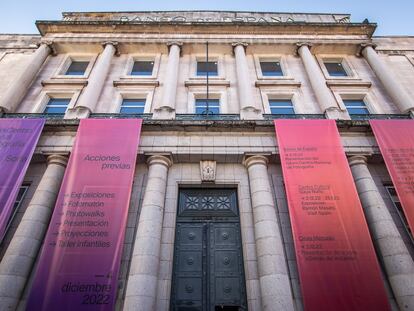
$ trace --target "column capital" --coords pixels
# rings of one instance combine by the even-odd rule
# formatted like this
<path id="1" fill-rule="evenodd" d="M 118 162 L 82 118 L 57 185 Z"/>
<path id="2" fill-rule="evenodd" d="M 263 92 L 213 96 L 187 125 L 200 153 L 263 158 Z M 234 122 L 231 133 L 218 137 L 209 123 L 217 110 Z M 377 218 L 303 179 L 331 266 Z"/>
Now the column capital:
<path id="1" fill-rule="evenodd" d="M 246 49 L 249 44 L 246 42 L 239 41 L 237 42 L 232 43 L 233 51 L 234 53 L 234 49 L 238 46 L 242 46 L 246 52 Z"/>
<path id="2" fill-rule="evenodd" d="M 119 48 L 119 43 L 116 41 L 105 41 L 100 44 L 103 46 L 104 50 L 108 44 L 109 45 L 110 45 L 114 47 L 115 49 L 115 55 L 118 56 L 120 55 Z"/>
<path id="3" fill-rule="evenodd" d="M 68 160 L 68 155 L 66 154 L 50 154 L 48 155 L 47 156 L 47 163 L 48 165 L 53 164 L 59 165 L 65 167 L 67 166 Z"/>
<path id="4" fill-rule="evenodd" d="M 348 157 L 348 160 L 349 164 L 351 167 L 357 165 L 363 165 L 367 166 L 368 160 L 368 155 L 352 155 Z"/>
<path id="5" fill-rule="evenodd" d="M 378 45 L 372 42 L 365 42 L 360 44 L 359 49 L 357 53 L 357 56 L 362 56 L 362 52 L 365 48 L 370 47 L 375 50 L 377 46 Z"/>
<path id="6" fill-rule="evenodd" d="M 168 48 L 169 53 L 170 51 L 172 46 L 177 46 L 179 48 L 180 52 L 181 55 L 182 50 L 183 42 L 177 41 L 168 41 L 166 44 Z"/>
<path id="7" fill-rule="evenodd" d="M 297 55 L 299 55 L 299 49 L 304 46 L 308 47 L 308 48 L 310 51 L 313 45 L 312 43 L 308 42 L 298 42 L 296 43 L 295 44 L 296 48 L 295 53 Z"/>
<path id="8" fill-rule="evenodd" d="M 250 168 L 252 165 L 259 164 L 266 166 L 267 166 L 268 162 L 269 162 L 268 157 L 267 155 L 263 154 L 259 154 L 257 155 L 245 155 L 244 159 L 243 160 L 243 165 L 247 167 L 245 168 Z"/>
<path id="9" fill-rule="evenodd" d="M 46 40 L 48 41 L 42 41 L 38 44 L 36 45 L 39 47 L 43 45 L 48 47 L 50 49 L 50 53 L 54 56 L 58 55 L 57 54 L 57 52 L 56 47 L 54 42 L 52 41 Z"/>
<path id="10" fill-rule="evenodd" d="M 159 154 L 149 154 L 148 153 L 149 157 L 147 160 L 147 162 L 148 166 L 152 166 L 154 164 L 160 164 L 166 166 L 168 169 L 173 163 L 173 162 L 170 154 L 161 153 Z"/>

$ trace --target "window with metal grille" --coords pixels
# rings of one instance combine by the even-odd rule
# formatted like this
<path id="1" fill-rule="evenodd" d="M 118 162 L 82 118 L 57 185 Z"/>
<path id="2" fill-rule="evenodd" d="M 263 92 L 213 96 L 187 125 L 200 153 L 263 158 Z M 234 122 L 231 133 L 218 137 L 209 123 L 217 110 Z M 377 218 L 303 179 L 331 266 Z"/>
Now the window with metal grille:
<path id="1" fill-rule="evenodd" d="M 123 99 L 121 106 L 120 113 L 121 114 L 143 114 L 144 112 L 146 100 L 144 99 Z"/>
<path id="2" fill-rule="evenodd" d="M 269 106 L 271 114 L 283 114 L 281 115 L 288 114 L 295 114 L 292 101 L 289 99 L 270 99 L 269 102 Z"/>

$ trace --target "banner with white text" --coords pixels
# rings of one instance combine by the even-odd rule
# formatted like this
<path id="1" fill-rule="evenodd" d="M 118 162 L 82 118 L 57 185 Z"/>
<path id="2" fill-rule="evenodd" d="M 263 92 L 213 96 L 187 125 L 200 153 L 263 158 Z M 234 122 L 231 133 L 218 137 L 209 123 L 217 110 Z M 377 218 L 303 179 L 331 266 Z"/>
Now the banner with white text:
<path id="1" fill-rule="evenodd" d="M 45 121 L 44 119 L 0 119 L 0 243 L 3 239 L 11 217 L 14 211 L 14 206 L 20 187 L 22 183 L 37 143 L 42 131 Z"/>
<path id="2" fill-rule="evenodd" d="M 275 125 L 286 191 L 304 305 L 306 310 L 333 310 L 337 311 L 354 310 L 390 310 L 379 266 L 350 169 L 343 149 L 338 131 L 334 120 L 276 120 Z"/>
<path id="3" fill-rule="evenodd" d="M 134 173 L 142 120 L 138 119 L 87 119 L 81 120 L 73 148 L 58 197 L 55 208 L 45 239 L 28 302 L 27 310 L 114 310 L 121 255 Z"/>
<path id="4" fill-rule="evenodd" d="M 414 120 L 371 120 L 370 123 L 385 162 L 396 190 L 409 226 L 413 231 L 414 225 Z"/>

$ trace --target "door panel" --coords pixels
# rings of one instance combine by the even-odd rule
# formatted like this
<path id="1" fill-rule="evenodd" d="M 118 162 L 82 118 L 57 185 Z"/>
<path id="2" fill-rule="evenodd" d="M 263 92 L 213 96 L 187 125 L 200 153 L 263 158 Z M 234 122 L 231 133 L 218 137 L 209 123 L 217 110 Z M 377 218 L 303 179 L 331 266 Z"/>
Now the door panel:
<path id="1" fill-rule="evenodd" d="M 171 310 L 197 310 L 202 311 L 229 310 L 247 310 L 244 274 L 238 211 L 237 206 L 236 191 L 231 189 L 186 189 L 180 192 L 179 212 L 177 219 L 171 299 Z M 205 207 L 205 201 L 209 203 L 207 213 Z M 227 205 L 223 208 L 224 200 Z"/>
<path id="2" fill-rule="evenodd" d="M 241 306 L 245 305 L 244 277 L 241 245 L 240 236 L 239 223 L 211 223 L 210 226 L 210 269 L 210 283 L 211 297 L 214 297 L 211 302 L 213 308 L 218 305 L 230 305 Z"/>
<path id="3" fill-rule="evenodd" d="M 174 284 L 172 294 L 174 298 L 173 306 L 173 310 L 202 310 L 204 286 L 203 281 L 203 251 L 203 241 L 205 225 L 201 223 L 196 224 L 186 223 L 178 223 L 177 227 L 175 247 L 174 272 L 173 274 Z"/>

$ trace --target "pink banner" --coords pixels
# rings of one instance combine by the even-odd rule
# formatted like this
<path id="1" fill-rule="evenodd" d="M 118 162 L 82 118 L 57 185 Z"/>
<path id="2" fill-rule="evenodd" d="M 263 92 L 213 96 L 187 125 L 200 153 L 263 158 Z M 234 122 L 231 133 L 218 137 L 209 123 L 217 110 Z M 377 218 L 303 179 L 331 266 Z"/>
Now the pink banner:
<path id="1" fill-rule="evenodd" d="M 385 162 L 396 190 L 409 226 L 413 232 L 414 224 L 414 120 L 372 120 L 370 123 Z"/>
<path id="2" fill-rule="evenodd" d="M 28 301 L 27 310 L 113 310 L 117 291 L 117 282 L 133 179 L 142 120 L 136 119 L 87 119 L 81 121 L 73 148 L 42 250 L 35 278 Z"/>
<path id="3" fill-rule="evenodd" d="M 44 125 L 45 119 L 1 119 L 0 122 L 0 242 L 3 240 L 9 220 L 13 212 L 13 208 L 18 192 L 23 180 Z"/>
<path id="4" fill-rule="evenodd" d="M 363 212 L 334 120 L 276 120 L 275 124 L 286 190 L 300 280 L 305 310 L 354 310 L 390 310 L 379 267 Z"/>

